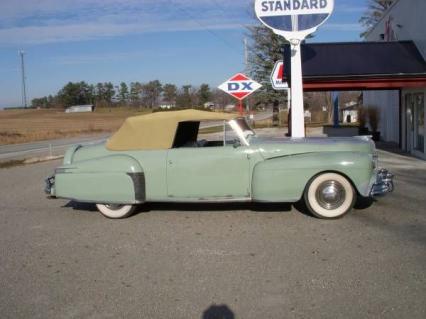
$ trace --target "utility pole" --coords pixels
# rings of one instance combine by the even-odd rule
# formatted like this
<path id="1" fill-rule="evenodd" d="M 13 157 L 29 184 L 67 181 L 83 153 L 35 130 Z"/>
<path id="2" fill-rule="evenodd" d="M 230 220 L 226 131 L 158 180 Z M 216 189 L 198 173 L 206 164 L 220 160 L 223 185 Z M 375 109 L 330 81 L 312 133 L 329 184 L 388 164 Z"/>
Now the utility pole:
<path id="1" fill-rule="evenodd" d="M 22 50 L 19 51 L 19 52 L 21 59 L 21 63 L 22 81 L 22 107 L 23 105 L 25 109 L 26 108 L 28 107 L 27 102 L 26 82 L 25 67 L 24 56 L 25 52 Z"/>
<path id="2" fill-rule="evenodd" d="M 248 42 L 247 38 L 244 38 L 244 50 L 245 56 L 244 54 L 245 72 L 249 71 L 248 70 Z"/>
<path id="3" fill-rule="evenodd" d="M 244 38 L 244 59 L 245 69 L 244 73 L 247 74 L 248 72 L 248 42 L 247 38 Z M 246 110 L 249 115 L 250 113 L 250 107 L 249 102 L 250 96 L 246 101 Z"/>

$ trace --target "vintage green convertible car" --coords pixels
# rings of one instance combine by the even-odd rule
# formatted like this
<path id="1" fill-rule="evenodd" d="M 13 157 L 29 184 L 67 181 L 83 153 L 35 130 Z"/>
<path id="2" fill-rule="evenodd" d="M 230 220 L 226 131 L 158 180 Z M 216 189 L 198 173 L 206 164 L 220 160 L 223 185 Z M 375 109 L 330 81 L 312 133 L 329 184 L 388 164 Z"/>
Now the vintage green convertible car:
<path id="1" fill-rule="evenodd" d="M 377 168 L 377 156 L 374 143 L 367 137 L 341 138 L 305 138 L 301 139 L 281 138 L 269 139 L 258 137 L 241 116 L 230 114 L 189 110 L 157 113 L 127 119 L 119 131 L 103 144 L 86 146 L 76 145 L 66 152 L 63 165 L 56 169 L 54 176 L 47 178 L 46 192 L 51 196 L 81 202 L 95 203 L 102 214 L 110 218 L 124 218 L 131 215 L 136 205 L 148 202 L 234 202 L 243 201 L 277 203 L 304 201 L 312 214 L 320 218 L 333 219 L 341 217 L 351 210 L 357 198 L 369 198 L 393 191 L 393 176 L 386 170 Z M 214 131 L 219 126 L 222 132 L 213 134 L 216 138 L 202 139 L 202 128 Z"/>

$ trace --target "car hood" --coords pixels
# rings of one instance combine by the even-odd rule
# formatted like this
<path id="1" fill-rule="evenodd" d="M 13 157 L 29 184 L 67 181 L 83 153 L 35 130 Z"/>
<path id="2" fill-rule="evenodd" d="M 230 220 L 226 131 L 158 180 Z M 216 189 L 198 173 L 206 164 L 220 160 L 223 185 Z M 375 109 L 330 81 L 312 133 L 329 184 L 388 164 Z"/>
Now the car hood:
<path id="1" fill-rule="evenodd" d="M 258 149 L 263 155 L 265 158 L 269 158 L 294 155 L 300 154 L 326 152 L 352 152 L 375 153 L 375 143 L 368 137 L 350 137 L 328 138 L 312 137 L 314 138 L 267 138 L 255 136 L 252 136 L 249 141 L 251 146 Z"/>

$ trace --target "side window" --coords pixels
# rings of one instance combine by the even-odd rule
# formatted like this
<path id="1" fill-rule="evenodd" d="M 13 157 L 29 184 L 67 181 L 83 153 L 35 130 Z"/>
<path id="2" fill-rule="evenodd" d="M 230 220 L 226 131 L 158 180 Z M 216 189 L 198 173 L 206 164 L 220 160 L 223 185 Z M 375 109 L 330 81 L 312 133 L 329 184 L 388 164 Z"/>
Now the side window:
<path id="1" fill-rule="evenodd" d="M 237 136 L 231 126 L 225 122 L 202 122 L 200 126 L 199 134 L 197 139 L 203 141 L 207 147 L 217 147 L 221 146 L 222 147 L 226 145 L 232 145 L 238 137 Z"/>
<path id="2" fill-rule="evenodd" d="M 173 145 L 173 148 L 189 148 L 212 147 L 220 147 L 232 145 L 238 140 L 239 140 L 237 135 L 230 125 L 223 121 L 205 121 L 203 122 L 183 122 L 179 123 L 177 129 Z"/>

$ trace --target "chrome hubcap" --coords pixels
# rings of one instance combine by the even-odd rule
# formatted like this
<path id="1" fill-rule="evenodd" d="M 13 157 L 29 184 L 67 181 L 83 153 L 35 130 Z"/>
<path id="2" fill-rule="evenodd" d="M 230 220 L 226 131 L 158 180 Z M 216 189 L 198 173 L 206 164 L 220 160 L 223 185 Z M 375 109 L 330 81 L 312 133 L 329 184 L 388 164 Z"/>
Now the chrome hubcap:
<path id="1" fill-rule="evenodd" d="M 107 204 L 109 205 L 105 205 L 108 209 L 113 210 L 118 210 L 124 207 L 125 206 L 121 205 Z"/>
<path id="2" fill-rule="evenodd" d="M 318 188 L 316 192 L 316 199 L 319 205 L 323 208 L 329 210 L 333 210 L 339 208 L 344 202 L 346 198 L 345 188 L 337 181 L 326 181 L 321 184 Z"/>

